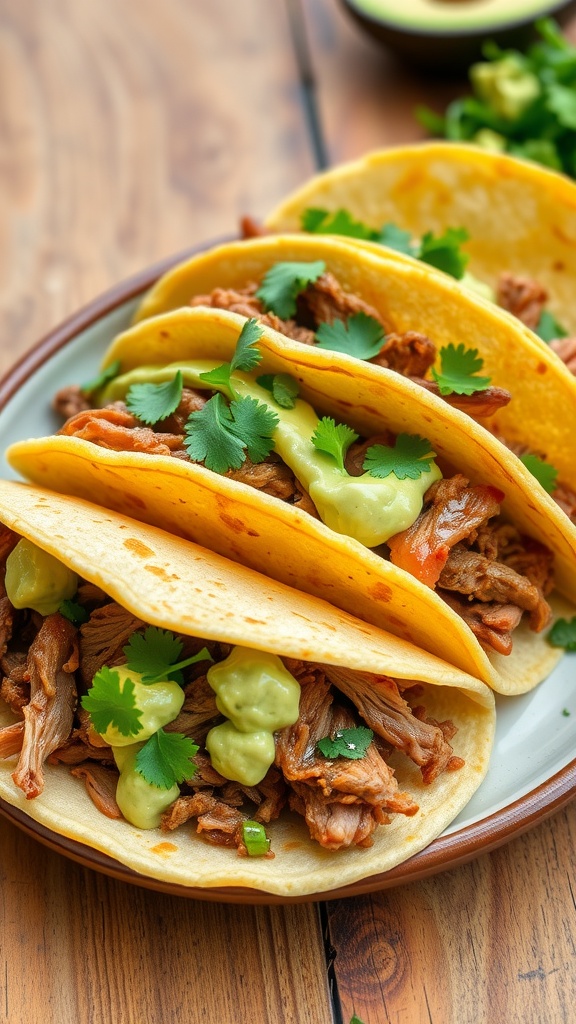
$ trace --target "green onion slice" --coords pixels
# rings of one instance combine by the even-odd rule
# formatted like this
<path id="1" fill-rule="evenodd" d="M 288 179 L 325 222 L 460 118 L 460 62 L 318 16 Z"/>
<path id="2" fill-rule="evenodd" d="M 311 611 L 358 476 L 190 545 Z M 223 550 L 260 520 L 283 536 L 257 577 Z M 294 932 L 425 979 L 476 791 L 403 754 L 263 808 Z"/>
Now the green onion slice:
<path id="1" fill-rule="evenodd" d="M 252 820 L 246 820 L 243 824 L 243 840 L 249 856 L 261 856 L 267 854 L 270 848 L 270 841 L 262 824 Z"/>

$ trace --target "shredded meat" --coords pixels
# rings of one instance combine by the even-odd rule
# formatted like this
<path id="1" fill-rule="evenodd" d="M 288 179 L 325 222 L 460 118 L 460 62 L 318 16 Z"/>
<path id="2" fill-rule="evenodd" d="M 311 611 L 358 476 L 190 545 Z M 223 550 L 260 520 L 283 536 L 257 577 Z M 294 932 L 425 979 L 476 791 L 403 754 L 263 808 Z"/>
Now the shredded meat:
<path id="1" fill-rule="evenodd" d="M 506 605 L 484 604 L 480 602 L 469 603 L 451 592 L 438 590 L 438 592 L 450 607 L 461 616 L 483 647 L 487 650 L 496 652 L 508 656 L 512 650 L 512 639 L 511 634 L 518 625 L 522 615 L 522 611 L 517 605 Z"/>
<path id="2" fill-rule="evenodd" d="M 142 621 L 113 601 L 94 610 L 90 616 L 89 620 L 80 627 L 81 677 L 85 687 L 89 687 L 95 674 L 104 664 L 113 665 L 126 660 L 121 650 L 132 634 L 144 625 Z"/>
<path id="3" fill-rule="evenodd" d="M 15 783 L 25 794 L 28 800 L 42 793 L 44 782 L 42 765 L 50 753 L 65 742 L 71 732 L 76 701 L 76 689 L 74 675 L 64 669 L 69 659 L 76 632 L 72 624 L 57 612 L 46 617 L 30 648 L 28 663 L 30 679 L 30 703 L 23 708 L 24 720 L 24 737 L 18 765 L 12 776 Z"/>
<path id="4" fill-rule="evenodd" d="M 450 548 L 471 534 L 474 530 L 499 512 L 499 504 L 504 496 L 502 492 L 489 485 L 469 486 L 468 480 L 460 473 L 452 477 L 438 481 L 429 488 L 425 496 L 425 507 L 412 526 L 389 540 L 391 561 L 431 587 L 435 585 L 447 560 Z"/>
<path id="5" fill-rule="evenodd" d="M 265 236 L 269 233 L 266 228 L 252 217 L 247 215 L 240 218 L 240 234 L 242 239 L 246 239 Z"/>
<path id="6" fill-rule="evenodd" d="M 96 764 L 84 764 L 71 769 L 71 773 L 74 777 L 83 779 L 90 798 L 100 812 L 111 819 L 119 819 L 123 817 L 115 797 L 118 776 L 117 772 Z"/>
<path id="7" fill-rule="evenodd" d="M 576 490 L 563 483 L 558 485 L 552 494 L 554 500 L 565 513 L 572 522 L 576 524 Z"/>
<path id="8" fill-rule="evenodd" d="M 294 475 L 291 469 L 273 454 L 262 463 L 254 464 L 248 456 L 240 468 L 235 470 L 230 470 L 225 474 L 230 478 L 260 490 L 272 496 L 291 504 L 315 518 L 319 518 L 315 505 L 308 493 Z"/>
<path id="9" fill-rule="evenodd" d="M 190 415 L 194 412 L 201 410 L 209 399 L 210 395 L 209 392 L 197 390 L 190 388 L 183 388 L 180 402 L 177 408 L 173 414 L 162 421 L 161 426 L 162 433 L 174 434 L 179 436 L 184 434 L 186 424 Z"/>
<path id="10" fill-rule="evenodd" d="M 303 305 L 308 315 L 312 317 L 315 326 L 325 323 L 331 324 L 335 320 L 347 321 L 351 316 L 361 312 L 381 323 L 381 317 L 376 309 L 354 294 L 346 291 L 340 284 L 331 272 L 325 272 L 316 281 L 309 285 L 299 297 L 298 304 Z"/>
<path id="11" fill-rule="evenodd" d="M 90 399 L 84 393 L 79 385 L 68 385 L 57 392 L 52 401 L 52 408 L 62 419 L 66 420 L 81 412 L 89 410 L 92 406 Z"/>
<path id="12" fill-rule="evenodd" d="M 496 301 L 499 306 L 511 313 L 519 319 L 528 327 L 534 331 L 537 327 L 548 298 L 546 290 L 537 281 L 505 271 L 501 274 L 497 284 L 496 295 Z"/>
<path id="13" fill-rule="evenodd" d="M 379 354 L 371 360 L 373 363 L 392 370 L 410 378 L 423 378 L 434 362 L 436 357 L 436 346 L 427 336 L 413 331 L 409 331 L 403 334 L 391 333 L 387 335 L 385 343 Z"/>
<path id="14" fill-rule="evenodd" d="M 74 436 L 114 451 L 132 451 L 160 455 L 170 455 L 176 450 L 182 448 L 183 437 L 179 434 L 155 433 L 151 428 L 138 425 L 139 421 L 128 412 L 114 407 L 107 407 L 79 413 L 67 421 L 57 433 L 69 436 Z"/>
<path id="15" fill-rule="evenodd" d="M 209 294 L 193 296 L 189 304 L 193 306 L 207 306 L 213 308 L 227 309 L 249 318 L 257 317 L 261 323 L 295 340 L 305 344 L 314 344 L 314 332 L 306 327 L 301 326 L 293 319 L 283 320 L 271 312 L 266 312 L 261 301 L 255 296 L 259 286 L 251 281 L 244 289 L 234 289 L 216 288 Z"/>
<path id="16" fill-rule="evenodd" d="M 21 751 L 24 738 L 24 722 L 19 722 L 6 726 L 0 729 L 0 760 L 9 757 Z"/>
<path id="17" fill-rule="evenodd" d="M 550 342 L 550 347 L 565 364 L 571 373 L 576 375 L 576 337 L 568 337 L 560 339 L 555 339 Z"/>
<path id="18" fill-rule="evenodd" d="M 481 419 L 493 415 L 497 410 L 506 406 L 512 399 L 511 393 L 503 388 L 491 386 L 482 391 L 476 392 L 470 395 L 462 395 L 454 393 L 447 395 L 441 395 L 439 384 L 435 381 L 427 380 L 420 377 L 413 377 L 414 382 L 425 388 L 430 392 L 436 395 L 453 407 L 458 409 L 475 419 Z"/>
<path id="19" fill-rule="evenodd" d="M 444 733 L 441 728 L 414 717 L 411 707 L 400 694 L 396 683 L 390 677 L 378 677 L 358 672 L 351 673 L 343 669 L 323 665 L 327 678 L 354 703 L 363 719 L 369 727 L 395 749 L 400 750 L 421 768 L 424 783 L 430 783 L 449 766 L 453 756 L 452 747 L 446 742 Z"/>

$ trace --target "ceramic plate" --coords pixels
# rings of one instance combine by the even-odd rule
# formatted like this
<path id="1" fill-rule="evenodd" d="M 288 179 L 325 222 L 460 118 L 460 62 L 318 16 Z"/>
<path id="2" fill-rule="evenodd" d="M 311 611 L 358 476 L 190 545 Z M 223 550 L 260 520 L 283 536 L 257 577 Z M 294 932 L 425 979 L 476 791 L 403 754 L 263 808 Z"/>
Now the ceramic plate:
<path id="1" fill-rule="evenodd" d="M 424 851 L 385 874 L 370 877 L 340 889 L 304 897 L 299 901 L 350 896 L 413 881 L 459 864 L 483 852 L 487 852 L 524 831 L 562 807 L 576 792 L 576 654 L 564 656 L 548 679 L 528 695 L 510 698 L 498 697 L 496 741 L 488 775 L 465 809 L 446 831 Z M 9 372 L 0 385 L 0 435 L 2 448 L 25 436 L 39 436 L 54 432 L 60 424 L 50 411 L 50 397 L 63 385 L 91 379 L 111 338 L 127 326 L 140 295 L 169 265 L 168 261 L 111 290 L 47 336 Z M 254 903 L 288 902 L 285 898 L 242 888 L 193 889 L 145 878 L 99 852 L 46 829 L 0 799 L 0 813 L 50 847 L 90 867 L 127 881 L 183 896 L 220 901 Z M 3 476 L 14 477 L 13 472 L 3 459 L 1 470 Z"/>

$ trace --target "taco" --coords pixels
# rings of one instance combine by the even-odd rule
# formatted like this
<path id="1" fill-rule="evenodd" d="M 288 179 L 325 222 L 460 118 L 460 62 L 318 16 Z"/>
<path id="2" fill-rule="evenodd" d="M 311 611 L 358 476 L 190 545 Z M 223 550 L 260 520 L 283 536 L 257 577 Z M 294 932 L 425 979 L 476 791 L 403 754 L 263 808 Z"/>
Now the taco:
<path id="1" fill-rule="evenodd" d="M 576 435 L 576 379 L 545 343 L 518 320 L 460 286 L 458 282 L 414 260 L 378 246 L 352 246 L 349 239 L 305 234 L 270 236 L 226 244 L 188 260 L 164 274 L 144 298 L 136 312 L 136 322 L 187 304 L 226 308 L 247 316 L 255 316 L 292 339 L 367 361 L 383 370 L 399 372 L 482 424 L 521 458 L 572 521 L 576 523 L 576 489 L 573 484 L 572 438 Z"/>
<path id="2" fill-rule="evenodd" d="M 551 344 L 560 357 L 576 372 L 576 318 L 572 284 L 576 271 L 576 184 L 565 176 L 522 159 L 463 143 L 431 142 L 376 151 L 313 177 L 278 205 L 266 220 L 267 229 L 282 232 L 306 229 L 356 235 L 358 239 L 392 246 L 462 278 L 462 283 L 480 289 Z M 453 245 L 463 241 L 461 257 L 455 257 Z"/>
<path id="3" fill-rule="evenodd" d="M 524 692 L 543 679 L 560 655 L 542 639 L 553 614 L 547 596 L 555 589 L 573 601 L 576 597 L 575 543 L 564 515 L 543 491 L 538 494 L 531 477 L 490 434 L 398 374 L 383 375 L 368 364 L 350 364 L 333 354 L 295 343 L 253 321 L 225 311 L 188 308 L 143 322 L 118 337 L 107 352 L 95 408 L 72 415 L 58 435 L 14 443 L 6 454 L 12 466 L 33 482 L 89 499 L 198 542 L 296 588 L 318 596 L 447 660 L 505 693 Z"/>
<path id="4" fill-rule="evenodd" d="M 487 770 L 495 719 L 493 694 L 480 682 L 314 598 L 300 594 L 194 545 L 96 506 L 11 481 L 0 481 L 0 561 L 2 568 L 0 635 L 0 797 L 49 829 L 105 853 L 146 876 L 189 887 L 246 886 L 286 896 L 325 891 L 389 869 L 430 843 L 466 804 Z"/>

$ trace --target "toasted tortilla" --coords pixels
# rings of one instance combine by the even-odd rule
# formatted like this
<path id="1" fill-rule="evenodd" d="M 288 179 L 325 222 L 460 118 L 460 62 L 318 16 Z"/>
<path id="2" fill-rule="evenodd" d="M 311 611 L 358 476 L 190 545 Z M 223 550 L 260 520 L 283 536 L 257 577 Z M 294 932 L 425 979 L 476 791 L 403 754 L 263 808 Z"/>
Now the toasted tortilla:
<path id="1" fill-rule="evenodd" d="M 388 333 L 423 332 L 440 348 L 451 344 L 476 349 L 483 360 L 482 373 L 490 377 L 493 385 L 510 390 L 513 400 L 482 423 L 510 445 L 525 448 L 552 464 L 559 471 L 559 480 L 573 481 L 573 439 L 576 435 L 576 379 L 551 349 L 516 318 L 461 286 L 457 281 L 407 256 L 367 243 L 353 245 L 348 238 L 302 234 L 269 236 L 219 246 L 176 266 L 165 274 L 145 296 L 135 315 L 136 322 L 189 304 L 192 296 L 208 294 L 215 288 L 243 288 L 249 281 L 259 282 L 273 265 L 282 261 L 323 261 L 344 288 L 370 304 L 380 315 Z M 372 371 L 386 375 L 392 372 L 373 365 Z"/>
<path id="2" fill-rule="evenodd" d="M 523 623 L 514 633 L 514 653 L 488 657 L 466 624 L 434 591 L 353 539 L 334 532 L 301 510 L 196 464 L 169 457 L 107 450 L 76 437 L 54 436 L 15 443 L 6 454 L 12 467 L 35 483 L 91 500 L 96 496 L 99 503 L 192 540 L 289 585 L 322 598 L 454 664 L 506 695 L 530 690 L 549 673 L 561 655 Z M 301 397 L 309 401 L 317 411 L 348 423 L 366 438 L 387 431 L 418 434 L 429 439 L 438 455 L 475 483 L 490 483 L 503 491 L 502 514 L 522 531 L 554 550 L 557 591 L 576 602 L 576 530 L 566 530 L 567 518 L 514 457 L 489 433 L 407 379 L 338 354 L 295 343 L 266 328 L 258 344 L 263 357 L 258 373 L 291 373 L 299 381 Z M 162 366 L 179 359 L 210 358 L 215 365 L 231 358 L 245 318 L 229 312 L 190 307 L 144 321 L 119 336 L 108 349 L 103 365 L 120 360 L 122 372 L 144 365 Z"/>
<path id="3" fill-rule="evenodd" d="M 91 504 L 10 481 L 0 481 L 0 521 L 53 555 L 146 622 L 183 633 L 252 647 L 277 654 L 424 682 L 427 713 L 439 721 L 450 717 L 458 729 L 452 748 L 466 763 L 461 770 L 444 773 L 434 784 L 423 785 L 420 773 L 409 760 L 395 755 L 394 763 L 400 788 L 411 793 L 421 809 L 412 819 L 396 814 L 390 824 L 377 829 L 372 848 L 328 852 L 312 841 L 302 820 L 288 813 L 268 827 L 275 859 L 241 858 L 232 850 L 207 844 L 188 825 L 169 833 L 137 829 L 126 822 L 107 819 L 92 804 L 81 781 L 72 777 L 66 767 L 45 765 L 45 790 L 37 799 L 27 800 L 11 779 L 15 758 L 0 761 L 0 797 L 48 829 L 106 854 L 147 877 L 188 887 L 245 886 L 288 898 L 326 891 L 388 870 L 428 845 L 467 803 L 487 771 L 495 724 L 494 696 L 481 682 L 321 601 L 282 586 L 198 546 Z M 15 718 L 0 700 L 0 727 L 11 723 Z"/>
<path id="4" fill-rule="evenodd" d="M 429 142 L 378 150 L 313 177 L 285 199 L 268 215 L 266 226 L 277 233 L 301 230 L 301 213 L 312 206 L 333 211 L 345 207 L 352 215 L 375 229 L 390 221 L 420 237 L 427 231 L 442 232 L 449 227 L 465 227 L 471 236 L 464 249 L 471 256 L 467 269 L 480 280 L 494 287 L 501 270 L 538 280 L 550 294 L 549 309 L 570 334 L 576 334 L 576 312 L 573 282 L 576 276 L 576 184 L 567 177 L 531 162 L 462 143 Z"/>

